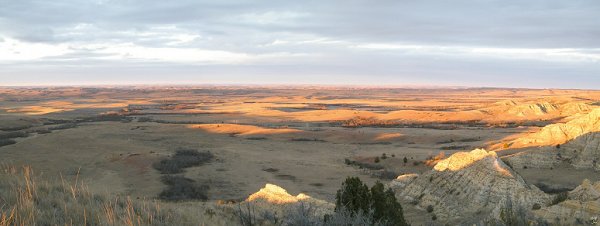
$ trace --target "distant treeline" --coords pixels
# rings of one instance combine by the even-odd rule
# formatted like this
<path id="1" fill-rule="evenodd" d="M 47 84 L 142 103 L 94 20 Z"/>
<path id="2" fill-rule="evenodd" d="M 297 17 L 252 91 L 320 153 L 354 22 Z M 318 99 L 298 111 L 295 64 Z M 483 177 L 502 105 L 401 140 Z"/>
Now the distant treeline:
<path id="1" fill-rule="evenodd" d="M 462 127 L 485 127 L 508 128 L 515 128 L 521 126 L 529 126 L 542 127 L 553 123 L 559 119 L 528 121 L 519 121 L 497 122 L 492 123 L 481 120 L 454 121 L 438 122 L 419 122 L 409 121 L 387 120 L 381 120 L 371 117 L 370 118 L 358 116 L 354 118 L 340 122 L 340 126 L 349 128 L 370 127 L 382 127 L 386 128 L 395 127 L 421 128 L 425 128 L 447 130 L 451 130 L 458 129 Z"/>

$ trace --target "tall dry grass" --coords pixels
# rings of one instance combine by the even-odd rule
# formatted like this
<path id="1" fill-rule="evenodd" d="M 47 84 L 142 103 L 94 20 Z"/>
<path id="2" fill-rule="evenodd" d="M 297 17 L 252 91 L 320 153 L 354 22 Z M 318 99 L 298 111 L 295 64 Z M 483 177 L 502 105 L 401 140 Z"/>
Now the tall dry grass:
<path id="1" fill-rule="evenodd" d="M 77 179 L 73 183 L 65 180 L 53 181 L 45 181 L 37 180 L 33 170 L 27 166 L 22 168 L 3 166 L 0 175 L 0 226 L 19 225 L 25 226 L 32 225 L 126 225 L 130 226 L 139 225 L 189 225 L 189 222 L 182 222 L 186 218 L 167 208 L 161 208 L 158 202 L 146 200 L 133 200 L 128 197 L 121 197 L 109 198 L 105 196 L 91 193 L 87 187 Z"/>

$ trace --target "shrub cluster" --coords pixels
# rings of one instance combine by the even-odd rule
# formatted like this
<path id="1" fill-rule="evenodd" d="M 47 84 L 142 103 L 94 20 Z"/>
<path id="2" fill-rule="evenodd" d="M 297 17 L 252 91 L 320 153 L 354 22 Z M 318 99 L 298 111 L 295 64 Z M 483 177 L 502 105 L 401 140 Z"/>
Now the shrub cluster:
<path id="1" fill-rule="evenodd" d="M 169 159 L 164 159 L 157 162 L 152 166 L 163 174 L 171 174 L 182 173 L 184 168 L 187 168 L 200 165 L 209 162 L 214 156 L 209 152 L 199 152 L 196 150 L 184 149 L 180 149 Z"/>
<path id="2" fill-rule="evenodd" d="M 541 190 L 546 193 L 553 194 L 557 194 L 567 192 L 575 188 L 571 187 L 565 186 L 557 186 L 548 184 L 541 182 L 540 182 L 533 184 Z"/>
<path id="3" fill-rule="evenodd" d="M 393 121 L 387 120 L 381 120 L 371 117 L 372 118 L 367 118 L 358 116 L 348 120 L 344 121 L 340 124 L 344 127 L 354 128 L 361 127 L 391 127 L 399 125 L 397 124 L 399 123 Z"/>
<path id="4" fill-rule="evenodd" d="M 114 112 L 116 113 L 108 113 L 79 119 L 79 121 L 84 122 L 98 122 L 111 121 L 126 122 L 130 122 L 134 119 L 126 115 L 118 113 Z"/>
<path id="5" fill-rule="evenodd" d="M 152 165 L 154 168 L 164 174 L 161 179 L 168 187 L 159 194 L 159 198 L 169 201 L 196 200 L 208 200 L 207 191 L 210 186 L 198 184 L 198 182 L 180 175 L 172 175 L 184 172 L 185 168 L 201 165 L 210 161 L 213 157 L 212 153 L 208 152 L 198 152 L 197 150 L 185 149 L 178 149 L 171 158 L 161 160 Z"/>
<path id="6" fill-rule="evenodd" d="M 166 200 L 172 201 L 187 200 L 207 200 L 208 198 L 206 193 L 210 186 L 204 185 L 198 185 L 194 180 L 184 177 L 180 175 L 164 175 L 162 178 L 162 182 L 168 186 L 168 188 L 164 190 L 159 194 L 159 198 Z"/>
<path id="7" fill-rule="evenodd" d="M 0 139 L 8 139 L 12 138 L 27 137 L 29 134 L 25 132 L 21 131 L 12 131 L 14 132 L 10 132 L 0 133 Z"/>
<path id="8" fill-rule="evenodd" d="M 290 141 L 303 142 L 326 142 L 325 140 L 314 138 L 310 139 L 312 138 L 293 138 L 291 139 L 290 140 Z"/>
<path id="9" fill-rule="evenodd" d="M 351 160 L 346 158 L 344 161 L 346 165 L 354 166 L 358 166 L 361 169 L 366 168 L 364 169 L 376 170 L 380 170 L 384 169 L 384 167 L 376 163 L 372 163 L 357 161 Z"/>
<path id="10" fill-rule="evenodd" d="M 74 128 L 78 126 L 78 124 L 76 123 L 65 123 L 67 124 L 62 124 L 54 126 L 49 127 L 48 130 L 52 131 L 57 130 L 61 130 Z"/>
<path id="11" fill-rule="evenodd" d="M 552 202 L 551 201 L 551 205 L 555 205 L 564 201 L 567 200 L 568 196 L 568 192 L 561 192 L 557 194 L 556 194 Z"/>
<path id="12" fill-rule="evenodd" d="M 16 144 L 16 141 L 15 141 L 11 139 L 4 139 L 0 140 L 0 147 L 9 145 Z"/>
<path id="13" fill-rule="evenodd" d="M 397 201 L 394 192 L 390 189 L 385 190 L 384 186 L 381 182 L 377 182 L 374 186 L 369 189 L 358 177 L 349 177 L 342 185 L 341 189 L 337 191 L 336 195 L 335 212 L 348 211 L 351 216 L 362 215 L 370 215 L 369 223 L 372 225 L 408 225 L 404 219 L 402 207 Z"/>
<path id="14" fill-rule="evenodd" d="M 372 171 L 371 176 L 379 179 L 386 180 L 392 180 L 397 178 L 399 174 L 393 171 L 387 170 L 386 169 L 382 170 Z"/>

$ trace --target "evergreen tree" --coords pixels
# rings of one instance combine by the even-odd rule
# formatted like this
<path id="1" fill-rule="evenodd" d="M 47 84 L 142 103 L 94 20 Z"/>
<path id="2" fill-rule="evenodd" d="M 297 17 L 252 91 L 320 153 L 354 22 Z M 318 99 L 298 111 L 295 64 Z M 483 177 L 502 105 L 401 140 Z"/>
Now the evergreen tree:
<path id="1" fill-rule="evenodd" d="M 370 207 L 370 195 L 369 188 L 357 177 L 348 177 L 345 182 L 343 182 L 341 189 L 337 191 L 336 196 L 336 206 L 335 210 L 339 211 L 343 208 L 348 211 L 353 215 L 359 211 L 368 212 Z"/>
<path id="2" fill-rule="evenodd" d="M 394 193 L 390 188 L 384 191 L 384 185 L 378 181 L 371 189 L 371 203 L 373 211 L 373 221 L 385 223 L 389 225 L 407 225 L 404 219 L 403 215 L 403 211 L 400 203 L 398 203 Z"/>
<path id="3" fill-rule="evenodd" d="M 358 177 L 348 177 L 344 183 L 343 181 L 342 188 L 336 193 L 336 204 L 335 211 L 338 212 L 344 210 L 349 211 L 352 216 L 363 213 L 364 214 L 372 213 L 372 219 L 370 219 L 372 224 L 378 223 L 378 224 L 399 226 L 408 225 L 403 216 L 403 211 L 401 205 L 397 200 L 393 191 L 389 187 L 386 191 L 383 184 L 378 181 L 370 190 Z"/>

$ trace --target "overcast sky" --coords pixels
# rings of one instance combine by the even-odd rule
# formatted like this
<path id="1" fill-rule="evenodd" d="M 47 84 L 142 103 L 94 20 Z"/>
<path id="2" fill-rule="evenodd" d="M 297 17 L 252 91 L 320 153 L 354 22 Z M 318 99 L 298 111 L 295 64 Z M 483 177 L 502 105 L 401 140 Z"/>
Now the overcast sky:
<path id="1" fill-rule="evenodd" d="M 0 0 L 0 85 L 146 84 L 164 83 L 221 84 L 341 84 L 364 85 L 437 85 L 553 88 L 600 88 L 600 0 L 475 0 L 471 1 L 385 0 L 246 1 L 150 0 L 36 0 Z"/>

